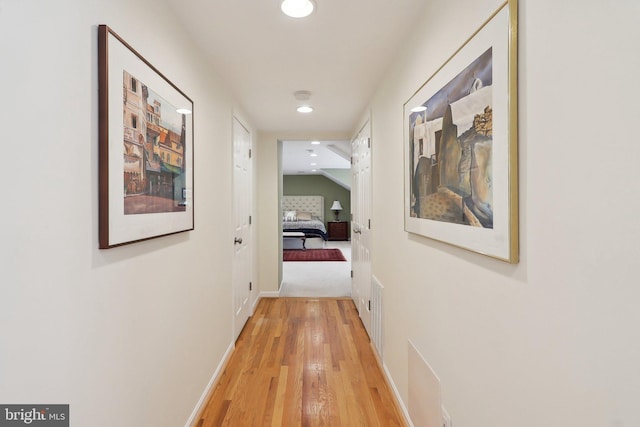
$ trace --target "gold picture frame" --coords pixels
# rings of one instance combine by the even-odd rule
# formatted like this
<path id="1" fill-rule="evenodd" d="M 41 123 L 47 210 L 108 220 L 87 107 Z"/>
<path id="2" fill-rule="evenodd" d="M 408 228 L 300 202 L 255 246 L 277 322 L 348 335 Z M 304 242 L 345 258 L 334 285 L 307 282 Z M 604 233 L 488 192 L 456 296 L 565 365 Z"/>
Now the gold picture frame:
<path id="1" fill-rule="evenodd" d="M 405 210 L 405 231 L 423 236 L 511 263 L 519 263 L 518 219 L 517 78 L 518 74 L 517 57 L 517 0 L 507 0 L 404 104 Z"/>

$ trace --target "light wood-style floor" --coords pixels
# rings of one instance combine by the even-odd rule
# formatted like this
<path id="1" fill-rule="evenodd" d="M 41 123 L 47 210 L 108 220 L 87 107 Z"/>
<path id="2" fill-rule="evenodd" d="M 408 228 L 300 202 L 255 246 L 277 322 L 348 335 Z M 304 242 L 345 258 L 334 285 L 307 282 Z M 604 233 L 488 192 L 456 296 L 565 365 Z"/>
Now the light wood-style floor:
<path id="1" fill-rule="evenodd" d="M 351 299 L 266 298 L 261 300 L 237 341 L 235 349 L 198 422 L 196 427 L 225 426 L 385 426 L 406 426 L 395 399 L 383 375 L 353 303 Z"/>

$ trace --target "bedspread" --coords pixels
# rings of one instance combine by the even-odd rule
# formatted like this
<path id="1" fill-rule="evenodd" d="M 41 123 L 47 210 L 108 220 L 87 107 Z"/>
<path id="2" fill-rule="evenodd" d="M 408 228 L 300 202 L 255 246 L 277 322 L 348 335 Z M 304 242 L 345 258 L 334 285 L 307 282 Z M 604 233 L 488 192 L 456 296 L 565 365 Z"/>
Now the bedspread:
<path id="1" fill-rule="evenodd" d="M 325 226 L 323 222 L 318 220 L 311 220 L 307 221 L 283 221 L 283 231 L 292 231 L 303 232 L 308 237 L 322 237 L 324 241 L 328 240 L 328 237 Z"/>

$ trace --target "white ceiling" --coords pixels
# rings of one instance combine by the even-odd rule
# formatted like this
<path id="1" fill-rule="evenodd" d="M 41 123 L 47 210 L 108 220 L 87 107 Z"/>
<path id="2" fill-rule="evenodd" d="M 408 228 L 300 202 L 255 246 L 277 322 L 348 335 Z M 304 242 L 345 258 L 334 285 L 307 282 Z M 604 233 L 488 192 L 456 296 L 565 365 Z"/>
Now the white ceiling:
<path id="1" fill-rule="evenodd" d="M 315 0 L 317 6 L 315 12 L 307 18 L 291 19 L 280 12 L 280 0 L 166 0 L 195 41 L 209 57 L 210 63 L 231 91 L 256 129 L 264 131 L 327 132 L 351 132 L 356 128 L 377 85 L 393 58 L 394 53 L 413 25 L 426 0 Z M 309 102 L 316 111 L 307 115 L 298 114 L 295 109 L 299 103 L 292 94 L 300 89 L 313 93 Z"/>
<path id="2" fill-rule="evenodd" d="M 349 141 L 314 141 L 318 144 L 313 144 L 312 141 L 283 141 L 282 160 L 282 171 L 284 175 L 317 174 L 323 174 L 326 169 L 350 169 L 350 163 L 349 159 L 351 150 Z M 311 154 L 316 154 L 316 156 L 311 156 Z"/>

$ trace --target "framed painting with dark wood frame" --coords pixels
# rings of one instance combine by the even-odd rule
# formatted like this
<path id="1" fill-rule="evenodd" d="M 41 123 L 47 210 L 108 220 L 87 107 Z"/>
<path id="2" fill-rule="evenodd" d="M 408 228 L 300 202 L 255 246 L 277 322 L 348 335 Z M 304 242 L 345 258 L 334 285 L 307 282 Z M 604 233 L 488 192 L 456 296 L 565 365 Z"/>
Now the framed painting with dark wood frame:
<path id="1" fill-rule="evenodd" d="M 98 30 L 99 111 L 99 248 L 104 249 L 194 229 L 193 190 L 193 101 L 118 35 L 106 25 L 99 25 Z"/>
<path id="2" fill-rule="evenodd" d="M 404 105 L 405 209 L 405 230 L 414 233 L 511 263 L 519 262 L 518 238 L 517 111 L 517 0 L 508 0 L 418 89 Z"/>

